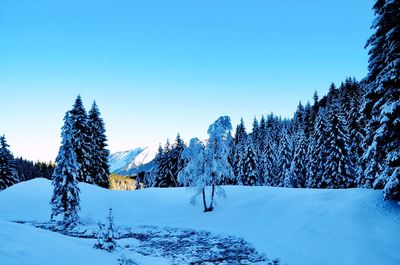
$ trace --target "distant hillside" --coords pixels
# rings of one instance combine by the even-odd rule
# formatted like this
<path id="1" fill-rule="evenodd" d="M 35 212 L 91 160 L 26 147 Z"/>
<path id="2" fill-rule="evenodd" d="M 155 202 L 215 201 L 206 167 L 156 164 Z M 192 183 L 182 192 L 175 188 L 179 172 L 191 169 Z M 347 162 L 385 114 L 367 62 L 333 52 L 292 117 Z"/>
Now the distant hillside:
<path id="1" fill-rule="evenodd" d="M 109 156 L 109 161 L 110 169 L 111 173 L 128 176 L 135 175 L 141 172 L 149 170 L 151 168 L 152 162 L 157 152 L 157 148 L 150 147 L 140 148 L 141 147 L 133 149 L 114 153 Z"/>

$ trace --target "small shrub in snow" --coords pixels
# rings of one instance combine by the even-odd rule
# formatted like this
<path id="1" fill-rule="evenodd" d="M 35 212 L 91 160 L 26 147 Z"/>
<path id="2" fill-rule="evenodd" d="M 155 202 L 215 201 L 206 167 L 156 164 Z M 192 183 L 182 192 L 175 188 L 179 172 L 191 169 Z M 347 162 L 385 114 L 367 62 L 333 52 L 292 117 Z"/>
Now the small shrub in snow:
<path id="1" fill-rule="evenodd" d="M 138 265 L 138 263 L 137 263 L 133 260 L 126 257 L 126 256 L 123 255 L 118 259 L 119 265 Z"/>
<path id="2" fill-rule="evenodd" d="M 98 239 L 95 245 L 94 244 L 94 248 L 101 249 L 105 250 L 109 252 L 113 252 L 116 248 L 117 247 L 116 238 L 117 231 L 116 230 L 112 214 L 112 210 L 110 207 L 109 211 L 109 215 L 107 218 L 107 222 L 108 222 L 107 226 L 102 225 L 104 224 L 99 223 L 99 232 L 97 237 Z"/>

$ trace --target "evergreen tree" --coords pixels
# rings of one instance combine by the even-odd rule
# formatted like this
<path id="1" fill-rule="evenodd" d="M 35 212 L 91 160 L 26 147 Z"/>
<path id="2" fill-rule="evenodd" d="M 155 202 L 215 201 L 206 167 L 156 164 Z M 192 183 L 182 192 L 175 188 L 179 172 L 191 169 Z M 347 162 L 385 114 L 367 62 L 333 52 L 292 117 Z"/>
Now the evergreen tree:
<path id="1" fill-rule="evenodd" d="M 279 183 L 276 184 L 276 186 L 281 187 L 285 186 L 285 179 L 289 177 L 292 158 L 292 152 L 290 148 L 290 144 L 288 138 L 289 137 L 287 131 L 283 131 L 282 134 L 280 145 L 280 153 L 278 165 L 280 170 L 278 175 Z"/>
<path id="2" fill-rule="evenodd" d="M 375 15 L 376 16 L 372 28 L 375 32 L 369 39 L 366 46 L 370 48 L 369 53 L 369 69 L 367 99 L 364 109 L 364 114 L 370 117 L 366 133 L 372 135 L 367 139 L 369 146 L 364 158 L 368 162 L 365 174 L 371 174 L 376 177 L 378 177 L 374 184 L 376 188 L 384 188 L 384 199 L 400 200 L 400 106 L 400 11 L 400 1 L 396 0 L 377 0 L 374 5 Z"/>
<path id="3" fill-rule="evenodd" d="M 304 132 L 300 131 L 297 136 L 296 143 L 295 151 L 291 165 L 290 174 L 285 181 L 285 186 L 287 187 L 300 188 L 304 188 L 306 183 L 306 167 L 307 141 Z"/>
<path id="4" fill-rule="evenodd" d="M 315 121 L 320 107 L 319 103 L 319 99 L 317 91 L 315 91 L 313 97 L 313 102 L 311 114 L 311 124 L 315 125 Z"/>
<path id="5" fill-rule="evenodd" d="M 304 130 L 304 120 L 305 112 L 304 107 L 300 101 L 299 104 L 295 113 L 293 121 L 294 123 L 294 127 L 296 131 L 303 130 Z"/>
<path id="6" fill-rule="evenodd" d="M 244 173 L 243 174 L 243 169 L 245 161 L 244 159 L 247 145 L 248 137 L 244 123 L 243 119 L 241 119 L 241 123 L 237 126 L 235 135 L 234 140 L 235 144 L 234 145 L 235 147 L 233 167 L 233 171 L 236 177 L 236 183 L 240 183 Z"/>
<path id="7" fill-rule="evenodd" d="M 161 163 L 163 154 L 163 150 L 160 143 L 158 150 L 158 151 L 154 159 L 151 163 L 151 167 L 149 171 L 145 173 L 144 184 L 145 187 L 151 187 L 155 186 L 155 181 L 160 173 L 161 169 Z"/>
<path id="8" fill-rule="evenodd" d="M 88 125 L 88 129 L 90 149 L 90 162 L 87 167 L 88 173 L 92 178 L 94 183 L 100 186 L 108 189 L 110 185 L 109 180 L 109 171 L 108 158 L 110 154 L 108 149 L 106 149 L 107 145 L 107 138 L 105 134 L 105 127 L 103 119 L 100 117 L 100 113 L 95 101 L 90 111 L 89 110 Z"/>
<path id="9" fill-rule="evenodd" d="M 308 101 L 304 109 L 304 131 L 306 139 L 309 139 L 310 135 L 312 132 L 314 125 L 312 119 L 312 108 L 309 102 Z"/>
<path id="10" fill-rule="evenodd" d="M 242 184 L 248 186 L 255 186 L 257 183 L 258 178 L 257 173 L 257 169 L 256 156 L 254 150 L 253 145 L 250 141 L 247 146 L 247 150 L 244 159 L 243 169 Z"/>
<path id="11" fill-rule="evenodd" d="M 117 237 L 117 233 L 114 222 L 114 218 L 112 214 L 112 208 L 109 209 L 109 214 L 107 218 L 107 227 L 99 223 L 99 232 L 97 238 L 98 238 L 96 243 L 93 248 L 101 249 L 105 250 L 109 252 L 113 252 L 117 247 L 116 239 Z"/>
<path id="12" fill-rule="evenodd" d="M 259 169 L 260 151 L 260 144 L 261 139 L 260 134 L 260 129 L 258 120 L 255 117 L 253 121 L 253 126 L 250 138 L 253 144 L 253 151 L 255 155 L 254 159 L 255 159 L 256 164 L 256 168 L 257 174 L 256 174 L 258 178 L 256 182 L 258 183 L 256 184 L 261 184 L 259 180 L 260 178 L 259 173 L 260 173 Z"/>
<path id="13" fill-rule="evenodd" d="M 353 173 L 353 167 L 349 155 L 349 141 L 346 121 L 343 114 L 340 110 L 338 105 L 334 105 L 328 110 L 329 120 L 327 128 L 329 135 L 326 145 L 326 163 L 324 167 L 324 172 L 323 176 L 324 180 L 329 181 L 327 184 L 327 188 L 347 188 L 354 187 L 355 183 Z"/>
<path id="14" fill-rule="evenodd" d="M 74 224 L 78 221 L 78 213 L 80 209 L 79 203 L 80 203 L 78 182 L 77 180 L 79 167 L 77 162 L 75 153 L 73 149 L 73 142 L 74 142 L 72 130 L 72 121 L 68 112 L 67 112 L 64 118 L 64 125 L 62 129 L 62 135 L 61 133 L 62 140 L 58 155 L 56 159 L 56 166 L 54 171 L 52 184 L 54 188 L 51 204 L 52 208 L 51 219 L 60 215 L 63 216 L 62 222 L 67 227 Z"/>
<path id="15" fill-rule="evenodd" d="M 167 141 L 162 153 L 157 170 L 157 174 L 154 182 L 154 186 L 157 187 L 164 187 L 162 188 L 171 187 L 177 187 L 178 185 L 177 180 L 174 175 L 174 165 L 173 161 L 171 148 L 170 146 L 169 139 L 167 139 Z"/>
<path id="16" fill-rule="evenodd" d="M 330 181 L 324 178 L 324 173 L 326 161 L 327 161 L 326 152 L 327 147 L 326 146 L 328 138 L 327 121 L 326 113 L 324 109 L 320 108 L 318 113 L 316 117 L 314 129 L 311 138 L 307 154 L 307 180 L 306 187 L 311 188 L 326 188 Z M 326 177 L 330 178 L 329 176 Z"/>
<path id="17" fill-rule="evenodd" d="M 259 130 L 259 143 L 257 152 L 258 154 L 258 164 L 257 162 L 258 174 L 259 180 L 258 181 L 261 185 L 265 185 L 265 175 L 267 164 L 266 154 L 265 154 L 267 139 L 267 135 L 268 131 L 267 128 L 266 121 L 263 115 L 260 121 Z"/>
<path id="18" fill-rule="evenodd" d="M 73 144 L 74 151 L 76 155 L 76 160 L 78 164 L 78 181 L 82 182 L 91 183 L 95 183 L 91 175 L 90 177 L 89 167 L 91 162 L 90 151 L 91 153 L 90 144 L 90 138 L 88 124 L 88 119 L 86 111 L 83 105 L 81 97 L 79 95 L 76 100 L 70 113 L 70 117 L 72 122 Z"/>
<path id="19" fill-rule="evenodd" d="M 174 187 L 180 186 L 178 180 L 177 182 L 178 174 L 184 167 L 185 163 L 184 159 L 182 159 L 181 155 L 186 146 L 185 145 L 183 141 L 180 137 L 180 133 L 179 135 L 178 133 L 174 144 L 171 150 L 170 157 L 173 168 L 172 171 Z"/>
<path id="20" fill-rule="evenodd" d="M 9 146 L 6 141 L 4 134 L 3 136 L 0 136 L 0 191 L 5 189 L 17 183 L 18 182 L 18 178 L 16 170 L 14 158 L 11 152 L 10 152 L 8 148 Z"/>
<path id="21" fill-rule="evenodd" d="M 266 129 L 263 141 L 264 143 L 262 153 L 263 162 L 264 169 L 263 167 L 264 176 L 263 176 L 265 184 L 271 186 L 275 186 L 279 185 L 279 177 L 278 162 L 279 164 L 278 158 L 279 156 L 278 151 L 279 131 L 275 117 L 271 113 L 266 120 Z"/>

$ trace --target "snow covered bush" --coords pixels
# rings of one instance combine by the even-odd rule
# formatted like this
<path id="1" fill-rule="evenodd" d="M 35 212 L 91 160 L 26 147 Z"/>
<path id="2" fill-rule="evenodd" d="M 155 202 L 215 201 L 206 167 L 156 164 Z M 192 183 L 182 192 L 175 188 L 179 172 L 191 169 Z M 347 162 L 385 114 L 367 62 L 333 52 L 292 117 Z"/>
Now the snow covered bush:
<path id="1" fill-rule="evenodd" d="M 116 239 L 117 235 L 117 233 L 114 222 L 114 218 L 112 214 L 112 210 L 110 207 L 109 212 L 109 214 L 107 218 L 107 227 L 100 223 L 99 224 L 99 230 L 96 243 L 94 246 L 94 248 L 105 250 L 109 252 L 113 252 L 117 247 Z"/>

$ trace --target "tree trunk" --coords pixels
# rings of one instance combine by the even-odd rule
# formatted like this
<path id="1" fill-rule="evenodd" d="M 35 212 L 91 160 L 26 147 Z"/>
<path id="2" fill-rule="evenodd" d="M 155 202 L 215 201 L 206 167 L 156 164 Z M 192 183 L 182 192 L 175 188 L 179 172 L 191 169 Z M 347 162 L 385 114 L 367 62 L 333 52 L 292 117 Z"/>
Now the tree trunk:
<path id="1" fill-rule="evenodd" d="M 210 205 L 208 208 L 207 206 L 205 194 L 205 188 L 202 189 L 203 200 L 204 208 L 204 212 L 209 212 L 213 211 L 213 203 L 215 190 L 215 186 L 213 185 L 212 184 L 211 200 Z"/>
<path id="2" fill-rule="evenodd" d="M 203 203 L 204 205 L 204 212 L 207 212 L 208 210 L 206 202 L 205 193 L 205 188 L 202 188 Z"/>
<path id="3" fill-rule="evenodd" d="M 215 186 L 213 183 L 212 185 L 211 200 L 210 205 L 208 209 L 210 211 L 214 210 L 213 209 L 213 205 L 215 190 Z"/>

